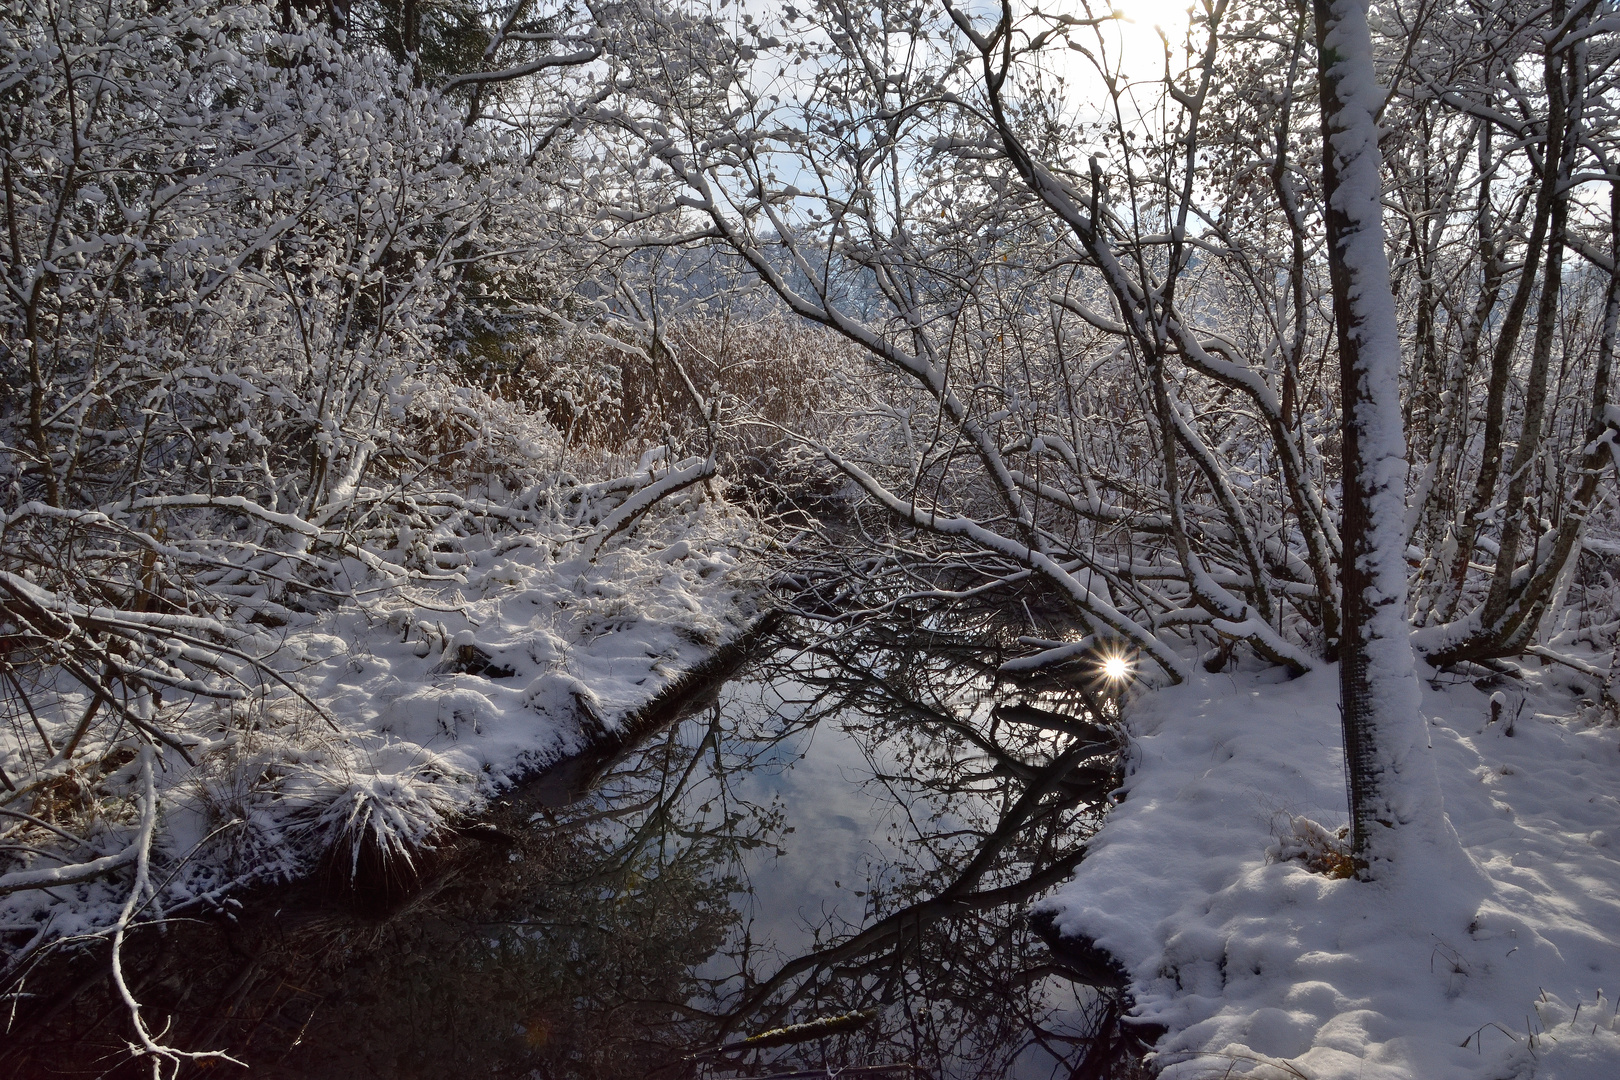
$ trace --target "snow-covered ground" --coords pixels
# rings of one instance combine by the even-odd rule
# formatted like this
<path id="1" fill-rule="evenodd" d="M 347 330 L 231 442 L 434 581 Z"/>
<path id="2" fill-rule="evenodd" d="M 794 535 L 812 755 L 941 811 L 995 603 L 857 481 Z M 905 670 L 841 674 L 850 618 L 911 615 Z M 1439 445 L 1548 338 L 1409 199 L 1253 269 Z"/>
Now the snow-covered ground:
<path id="1" fill-rule="evenodd" d="M 568 545 L 554 546 L 543 536 L 515 536 L 474 555 L 464 583 L 436 589 L 409 588 L 374 605 L 350 605 L 288 636 L 281 651 L 305 693 L 325 706 L 343 728 L 341 739 L 326 741 L 314 759 L 299 747 L 293 771 L 232 808 L 244 831 L 260 833 L 278 851 L 287 825 L 326 831 L 327 848 L 371 814 L 375 830 L 410 843 L 424 839 L 448 817 L 468 813 L 526 773 L 586 748 L 743 630 L 760 595 L 745 578 L 736 545 L 747 541 L 746 525 L 722 509 L 683 515 L 664 530 L 649 523 L 645 532 L 588 560 Z M 238 790 L 242 777 L 263 775 L 267 756 L 247 742 L 225 747 L 196 783 L 203 793 Z M 197 831 L 219 827 L 218 796 L 192 802 Z M 170 812 L 171 835 L 182 842 L 179 810 Z M 430 799 L 419 825 L 408 808 Z"/>
<path id="2" fill-rule="evenodd" d="M 245 647 L 281 673 L 290 688 L 232 706 L 174 701 L 158 718 L 196 763 L 165 750 L 156 773 L 157 825 L 153 850 L 156 912 L 225 895 L 249 882 L 292 878 L 313 871 L 325 858 L 358 859 L 364 842 L 406 859 L 528 772 L 580 750 L 621 723 L 750 624 L 764 593 L 744 552 L 751 535 L 750 518 L 694 489 L 651 514 L 592 558 L 568 528 L 531 528 L 464 539 L 459 579 L 357 589 L 356 597 L 325 613 L 262 632 Z M 113 875 L 76 884 L 0 894 L 0 919 L 13 949 L 104 928 L 130 888 Z M 122 849 L 143 812 L 138 760 L 106 743 L 80 755 L 102 763 L 100 776 L 89 774 L 97 801 L 82 810 L 64 802 L 58 816 L 110 851 Z M 42 720 L 58 743 L 86 703 L 70 690 Z M 13 763 L 29 750 L 25 738 L 0 739 L 0 759 Z M 54 866 L 51 855 L 41 854 L 33 865 Z"/>
<path id="3" fill-rule="evenodd" d="M 1154 1060 L 1174 1080 L 1245 1075 L 1316 1080 L 1614 1080 L 1620 1063 L 1620 732 L 1583 700 L 1579 676 L 1563 668 L 1533 668 L 1522 686 L 1503 686 L 1502 720 L 1492 723 L 1490 693 L 1446 675 L 1425 683 L 1423 705 L 1448 817 L 1462 848 L 1442 851 L 1392 885 L 1333 878 L 1289 856 L 1347 821 L 1334 667 L 1289 682 L 1278 672 L 1200 675 L 1188 684 L 1145 695 L 1126 710 L 1135 749 L 1124 802 L 1112 812 L 1075 879 L 1050 900 L 1060 931 L 1093 939 L 1127 968 L 1137 1017 L 1168 1027 Z"/>

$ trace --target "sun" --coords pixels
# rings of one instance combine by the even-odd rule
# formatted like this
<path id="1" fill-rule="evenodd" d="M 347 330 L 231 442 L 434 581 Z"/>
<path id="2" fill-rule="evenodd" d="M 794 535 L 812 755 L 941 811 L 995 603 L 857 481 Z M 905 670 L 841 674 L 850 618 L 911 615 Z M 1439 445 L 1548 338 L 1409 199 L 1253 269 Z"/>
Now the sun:
<path id="1" fill-rule="evenodd" d="M 1129 664 L 1122 656 L 1114 655 L 1104 659 L 1102 667 L 1103 676 L 1112 681 L 1118 681 L 1126 678 L 1129 673 Z"/>
<path id="2" fill-rule="evenodd" d="M 1114 7 L 1120 38 L 1120 59 L 1125 74 L 1135 79 L 1154 79 L 1162 75 L 1165 61 L 1165 43 L 1170 47 L 1173 65 L 1186 62 L 1182 55 L 1193 4 L 1190 0 L 1119 0 Z"/>
<path id="3" fill-rule="evenodd" d="M 1087 11 L 1075 9 L 1074 14 L 1090 18 L 1103 16 L 1105 21 L 1090 32 L 1077 31 L 1073 40 L 1081 44 L 1107 68 L 1132 82 L 1157 80 L 1164 72 L 1166 41 L 1170 47 L 1173 67 L 1185 64 L 1184 43 L 1193 8 L 1199 5 L 1199 0 L 1115 0 L 1110 11 L 1106 3 L 1091 2 Z M 1083 60 L 1062 66 L 1076 68 L 1086 65 Z"/>

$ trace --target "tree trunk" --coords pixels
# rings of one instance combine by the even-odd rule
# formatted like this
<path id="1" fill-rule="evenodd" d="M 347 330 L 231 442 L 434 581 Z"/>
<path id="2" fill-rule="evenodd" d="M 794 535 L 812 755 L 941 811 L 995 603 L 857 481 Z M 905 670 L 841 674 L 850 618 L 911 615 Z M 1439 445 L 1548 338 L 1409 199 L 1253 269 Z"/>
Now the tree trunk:
<path id="1" fill-rule="evenodd" d="M 1330 273 L 1341 371 L 1343 432 L 1341 705 L 1351 817 L 1352 852 L 1360 879 L 1383 877 L 1399 857 L 1399 837 L 1410 825 L 1424 830 L 1441 822 L 1438 782 L 1428 756 L 1407 617 L 1404 526 L 1407 467 L 1399 394 L 1400 344 L 1382 221 L 1379 134 L 1375 118 L 1383 100 L 1373 64 L 1367 0 L 1314 0 L 1324 141 L 1323 174 Z"/>

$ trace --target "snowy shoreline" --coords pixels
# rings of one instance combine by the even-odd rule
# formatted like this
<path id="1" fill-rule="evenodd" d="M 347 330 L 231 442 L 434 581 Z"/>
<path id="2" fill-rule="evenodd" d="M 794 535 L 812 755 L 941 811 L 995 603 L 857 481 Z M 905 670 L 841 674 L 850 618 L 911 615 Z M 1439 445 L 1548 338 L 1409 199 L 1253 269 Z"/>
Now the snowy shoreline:
<path id="1" fill-rule="evenodd" d="M 354 882 L 381 877 L 410 883 L 421 855 L 448 841 L 513 786 L 564 762 L 616 744 L 648 713 L 701 687 L 707 673 L 760 627 L 768 595 L 745 554 L 752 528 L 743 515 L 699 496 L 591 558 L 543 533 L 511 535 L 471 545 L 460 579 L 393 588 L 258 635 L 256 649 L 302 697 L 280 692 L 226 709 L 178 702 L 161 718 L 179 745 L 156 756 L 154 768 L 126 754 L 108 757 L 101 763 L 91 836 L 106 850 L 125 848 L 130 830 L 153 817 L 152 867 L 156 883 L 146 907 L 156 917 L 216 907 L 257 886 L 303 880 L 318 872 Z M 34 928 L 8 962 L 55 941 L 98 935 L 129 890 L 122 874 L 110 874 L 49 889 L 18 889 L 0 897 L 0 916 L 8 926 Z M 42 718 L 50 730 L 69 724 L 84 702 L 65 694 L 57 715 Z M 151 796 L 141 794 L 147 775 L 154 777 Z"/>
<path id="2" fill-rule="evenodd" d="M 1346 822 L 1335 670 L 1331 667 L 1289 682 L 1279 670 L 1198 676 L 1182 686 L 1142 695 L 1126 713 L 1133 740 L 1123 802 L 1111 812 L 1075 877 L 1035 910 L 1067 937 L 1094 943 L 1127 972 L 1132 1021 L 1166 1028 L 1150 1061 L 1173 1080 L 1236 1075 L 1342 1080 L 1493 1080 L 1509 1077 L 1608 1080 L 1620 1063 L 1620 1028 L 1614 1015 L 1620 982 L 1620 859 L 1612 846 L 1620 794 L 1620 739 L 1580 697 L 1587 688 L 1565 669 L 1528 669 L 1499 721 L 1492 722 L 1490 692 L 1453 676 L 1428 674 L 1422 702 L 1450 821 L 1465 862 L 1437 858 L 1402 885 L 1334 879 L 1289 857 Z"/>
<path id="3" fill-rule="evenodd" d="M 558 798 L 571 799 L 583 795 L 610 764 L 642 740 L 689 713 L 697 703 L 733 676 L 758 644 L 780 626 L 787 614 L 780 608 L 768 608 L 701 659 L 675 676 L 642 704 L 628 711 L 611 729 L 596 731 L 589 742 L 574 752 L 541 765 L 512 783 L 511 788 L 534 784 L 548 785 Z"/>

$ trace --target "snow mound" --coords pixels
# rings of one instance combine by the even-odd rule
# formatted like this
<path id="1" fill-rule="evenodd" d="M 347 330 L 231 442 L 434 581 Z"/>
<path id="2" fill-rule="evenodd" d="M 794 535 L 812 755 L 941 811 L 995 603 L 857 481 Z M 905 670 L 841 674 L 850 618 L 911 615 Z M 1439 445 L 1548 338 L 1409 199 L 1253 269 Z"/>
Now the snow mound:
<path id="1" fill-rule="evenodd" d="M 1551 672 L 1531 673 L 1522 701 L 1493 722 L 1490 694 L 1468 683 L 1424 689 L 1423 706 L 1449 819 L 1461 846 L 1391 883 L 1359 883 L 1339 875 L 1334 848 L 1347 815 L 1334 667 L 1289 682 L 1272 672 L 1205 676 L 1143 698 L 1129 711 L 1135 750 L 1124 797 L 1094 841 L 1076 877 L 1045 903 L 1063 934 L 1091 938 L 1129 971 L 1136 1018 L 1168 1028 L 1153 1058 L 1169 1080 L 1232 1076 L 1321 1080 L 1609 1080 L 1620 1075 L 1620 843 L 1620 731 L 1576 718 L 1578 703 L 1552 686 Z"/>

